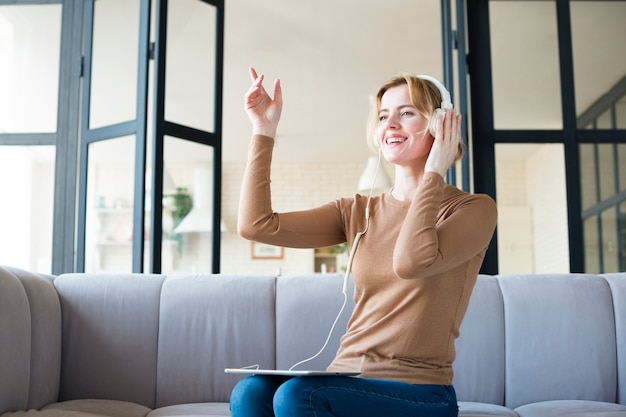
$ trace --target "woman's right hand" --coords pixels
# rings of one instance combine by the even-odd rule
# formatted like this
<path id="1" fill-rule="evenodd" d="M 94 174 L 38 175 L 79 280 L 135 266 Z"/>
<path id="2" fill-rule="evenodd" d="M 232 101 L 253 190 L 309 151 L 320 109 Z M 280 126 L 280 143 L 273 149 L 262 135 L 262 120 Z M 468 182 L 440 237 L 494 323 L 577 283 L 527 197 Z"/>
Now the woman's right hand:
<path id="1" fill-rule="evenodd" d="M 279 78 L 274 81 L 274 98 L 269 96 L 262 84 L 264 79 L 263 75 L 259 76 L 253 67 L 250 67 L 250 75 L 253 82 L 251 86 L 245 95 L 245 108 L 253 126 L 253 134 L 268 136 L 274 138 L 276 134 L 277 127 L 279 122 L 283 104 L 282 99 L 282 92 Z"/>
<path id="2" fill-rule="evenodd" d="M 459 151 L 459 144 L 461 140 L 461 115 L 455 110 L 451 109 L 447 109 L 444 117 L 440 115 L 437 121 L 435 138 L 425 165 L 425 173 L 430 171 L 439 173 L 443 178 L 450 167 L 454 163 Z"/>

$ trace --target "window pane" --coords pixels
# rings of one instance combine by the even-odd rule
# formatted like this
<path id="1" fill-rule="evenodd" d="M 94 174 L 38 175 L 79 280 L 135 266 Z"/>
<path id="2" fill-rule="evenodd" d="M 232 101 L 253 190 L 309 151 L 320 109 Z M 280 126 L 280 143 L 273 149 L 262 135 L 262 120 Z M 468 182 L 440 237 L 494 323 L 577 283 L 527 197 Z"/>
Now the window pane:
<path id="1" fill-rule="evenodd" d="M 622 96 L 615 104 L 616 122 L 616 129 L 626 129 L 626 96 Z"/>
<path id="2" fill-rule="evenodd" d="M 593 206 L 597 203 L 597 194 L 596 161 L 596 147 L 592 144 L 581 144 L 579 148 L 580 154 L 580 168 L 582 209 L 585 210 Z"/>
<path id="3" fill-rule="evenodd" d="M 613 122 L 611 112 L 611 108 L 609 107 L 603 112 L 597 116 L 595 128 L 598 129 L 612 129 L 613 127 Z"/>
<path id="4" fill-rule="evenodd" d="M 626 54 L 615 52 L 624 50 L 623 41 L 626 37 L 626 27 L 624 20 L 626 13 L 626 1 L 597 1 L 570 1 L 573 51 L 576 103 L 576 109 L 579 116 L 584 113 L 606 93 L 614 87 L 626 74 Z M 608 117 L 598 124 L 597 129 L 613 129 Z M 607 110 L 601 106 L 598 111 Z"/>
<path id="5" fill-rule="evenodd" d="M 496 146 L 496 188 L 499 217 L 498 222 L 499 273 L 528 273 L 565 272 L 569 270 L 568 233 L 563 146 L 554 144 L 549 145 L 500 144 Z"/>
<path id="6" fill-rule="evenodd" d="M 626 144 L 617 144 L 618 161 L 619 179 L 619 190 L 621 191 L 626 190 Z"/>
<path id="7" fill-rule="evenodd" d="M 58 4 L 52 5 L 0 5 L 0 133 L 55 132 L 57 128 L 57 111 L 59 76 L 61 19 L 62 6 Z"/>
<path id="8" fill-rule="evenodd" d="M 601 216 L 602 228 L 603 265 L 603 273 L 619 272 L 618 263 L 619 247 L 617 237 L 617 227 L 616 210 L 614 206 L 609 209 L 603 211 Z"/>
<path id="9" fill-rule="evenodd" d="M 494 104 L 494 125 L 496 129 L 562 129 L 560 81 L 557 34 L 556 6 L 554 1 L 489 1 Z"/>
<path id="10" fill-rule="evenodd" d="M 603 201 L 615 195 L 615 171 L 614 160 L 616 147 L 612 144 L 598 144 L 598 161 L 600 181 L 600 199 Z"/>
<path id="11" fill-rule="evenodd" d="M 139 14 L 139 2 L 135 0 L 103 0 L 95 2 L 94 17 L 92 79 L 90 105 L 90 119 L 89 124 L 91 129 L 108 125 L 136 119 L 136 106 L 138 58 Z"/>
<path id="12" fill-rule="evenodd" d="M 166 137 L 164 148 L 166 173 L 170 178 L 164 185 L 162 268 L 163 273 L 182 272 L 192 273 L 201 272 L 210 272 L 212 267 L 212 257 L 213 185 L 214 181 L 213 170 L 213 147 L 170 137 Z"/>
<path id="13" fill-rule="evenodd" d="M 0 178 L 6 179 L 0 182 L 0 193 L 3 197 L 0 207 L 0 263 L 32 271 L 51 273 L 54 184 L 55 149 L 51 146 L 15 147 L 5 146 L 0 148 Z"/>
<path id="14" fill-rule="evenodd" d="M 133 202 L 135 148 L 135 137 L 124 137 L 94 143 L 89 146 L 86 227 L 85 272 L 132 272 Z"/>
<path id="15" fill-rule="evenodd" d="M 621 247 L 621 266 L 620 271 L 626 271 L 626 202 L 622 202 L 620 205 L 620 229 Z"/>
<path id="16" fill-rule="evenodd" d="M 166 81 L 166 95 L 165 116 L 166 120 L 207 131 L 214 131 L 215 62 L 216 28 L 216 7 L 198 0 L 178 0 L 169 3 Z"/>
<path id="17" fill-rule="evenodd" d="M 600 261 L 599 250 L 598 219 L 597 215 L 584 219 L 583 223 L 585 263 L 585 272 L 590 273 L 600 273 Z"/>

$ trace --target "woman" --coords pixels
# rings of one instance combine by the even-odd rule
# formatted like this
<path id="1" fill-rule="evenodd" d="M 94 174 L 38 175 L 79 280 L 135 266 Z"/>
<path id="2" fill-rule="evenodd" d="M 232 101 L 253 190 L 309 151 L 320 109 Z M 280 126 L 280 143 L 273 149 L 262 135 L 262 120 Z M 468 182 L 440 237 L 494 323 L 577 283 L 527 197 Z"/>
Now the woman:
<path id="1" fill-rule="evenodd" d="M 245 96 L 245 107 L 254 128 L 242 188 L 238 224 L 239 233 L 246 238 L 275 245 L 304 248 L 324 247 L 346 242 L 351 248 L 358 241 L 353 270 L 355 307 L 335 358 L 327 369 L 334 371 L 361 371 L 360 377 L 308 377 L 293 378 L 254 376 L 239 381 L 231 396 L 232 417 L 279 416 L 303 417 L 340 416 L 457 416 L 458 410 L 452 379 L 452 363 L 455 356 L 454 343 L 484 256 L 496 224 L 496 204 L 488 196 L 468 194 L 443 182 L 446 171 L 462 153 L 460 142 L 461 116 L 451 108 L 437 118 L 434 138 L 428 128 L 429 120 L 442 101 L 442 93 L 433 82 L 410 75 L 394 77 L 381 86 L 377 94 L 370 128 L 379 151 L 386 160 L 395 165 L 395 183 L 392 189 L 379 197 L 356 196 L 338 200 L 310 210 L 286 213 L 274 213 L 271 206 L 270 167 L 274 141 L 283 103 L 280 80 L 275 81 L 272 99 L 263 86 L 264 77 L 251 68 L 252 85 Z"/>

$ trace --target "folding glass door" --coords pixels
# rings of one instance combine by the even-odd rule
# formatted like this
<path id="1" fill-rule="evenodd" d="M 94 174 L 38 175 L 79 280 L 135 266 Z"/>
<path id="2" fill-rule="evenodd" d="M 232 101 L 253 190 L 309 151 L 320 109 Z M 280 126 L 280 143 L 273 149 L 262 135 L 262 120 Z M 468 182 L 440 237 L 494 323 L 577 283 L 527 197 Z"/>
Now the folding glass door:
<path id="1" fill-rule="evenodd" d="M 83 58 L 83 87 L 80 154 L 77 259 L 77 270 L 89 272 L 119 272 L 140 271 L 143 259 L 143 205 L 147 115 L 149 0 L 104 0 L 85 2 L 85 36 Z"/>
<path id="2" fill-rule="evenodd" d="M 219 272 L 219 206 L 221 159 L 221 110 L 223 3 L 194 0 L 160 1 L 138 0 L 94 0 L 86 2 L 81 145 L 80 159 L 77 269 L 89 272 Z"/>

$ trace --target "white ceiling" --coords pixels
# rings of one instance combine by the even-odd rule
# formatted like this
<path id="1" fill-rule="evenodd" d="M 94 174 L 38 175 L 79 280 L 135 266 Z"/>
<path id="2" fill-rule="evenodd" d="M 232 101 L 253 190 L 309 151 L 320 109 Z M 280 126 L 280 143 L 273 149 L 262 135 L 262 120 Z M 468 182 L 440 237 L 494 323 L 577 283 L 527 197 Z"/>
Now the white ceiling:
<path id="1" fill-rule="evenodd" d="M 381 82 L 401 71 L 425 73 L 442 78 L 441 39 L 439 1 L 408 2 L 404 0 L 387 0 L 383 2 L 372 0 L 274 0 L 268 3 L 249 0 L 227 0 L 226 4 L 225 45 L 224 126 L 224 161 L 244 160 L 251 127 L 243 108 L 243 96 L 250 83 L 248 67 L 253 66 L 266 75 L 266 85 L 271 91 L 273 79 L 280 76 L 283 88 L 284 106 L 275 152 L 275 161 L 365 161 L 370 154 L 365 138 L 365 125 L 369 110 L 369 99 Z"/>
<path id="2" fill-rule="evenodd" d="M 428 74 L 442 79 L 441 22 L 440 1 L 370 0 L 274 0 L 270 3 L 250 0 L 228 0 L 226 4 L 224 113 L 224 161 L 239 161 L 245 158 L 250 128 L 243 106 L 243 95 L 249 84 L 248 66 L 254 66 L 267 77 L 266 87 L 270 88 L 275 77 L 281 77 L 285 104 L 275 152 L 275 161 L 363 161 L 371 154 L 366 145 L 365 130 L 369 99 L 381 82 L 401 71 Z M 555 1 L 491 1 L 490 6 L 496 128 L 561 128 L 560 86 Z M 577 107 L 580 113 L 626 74 L 626 57 L 622 43 L 626 36 L 626 2 L 582 1 L 571 4 Z"/>

